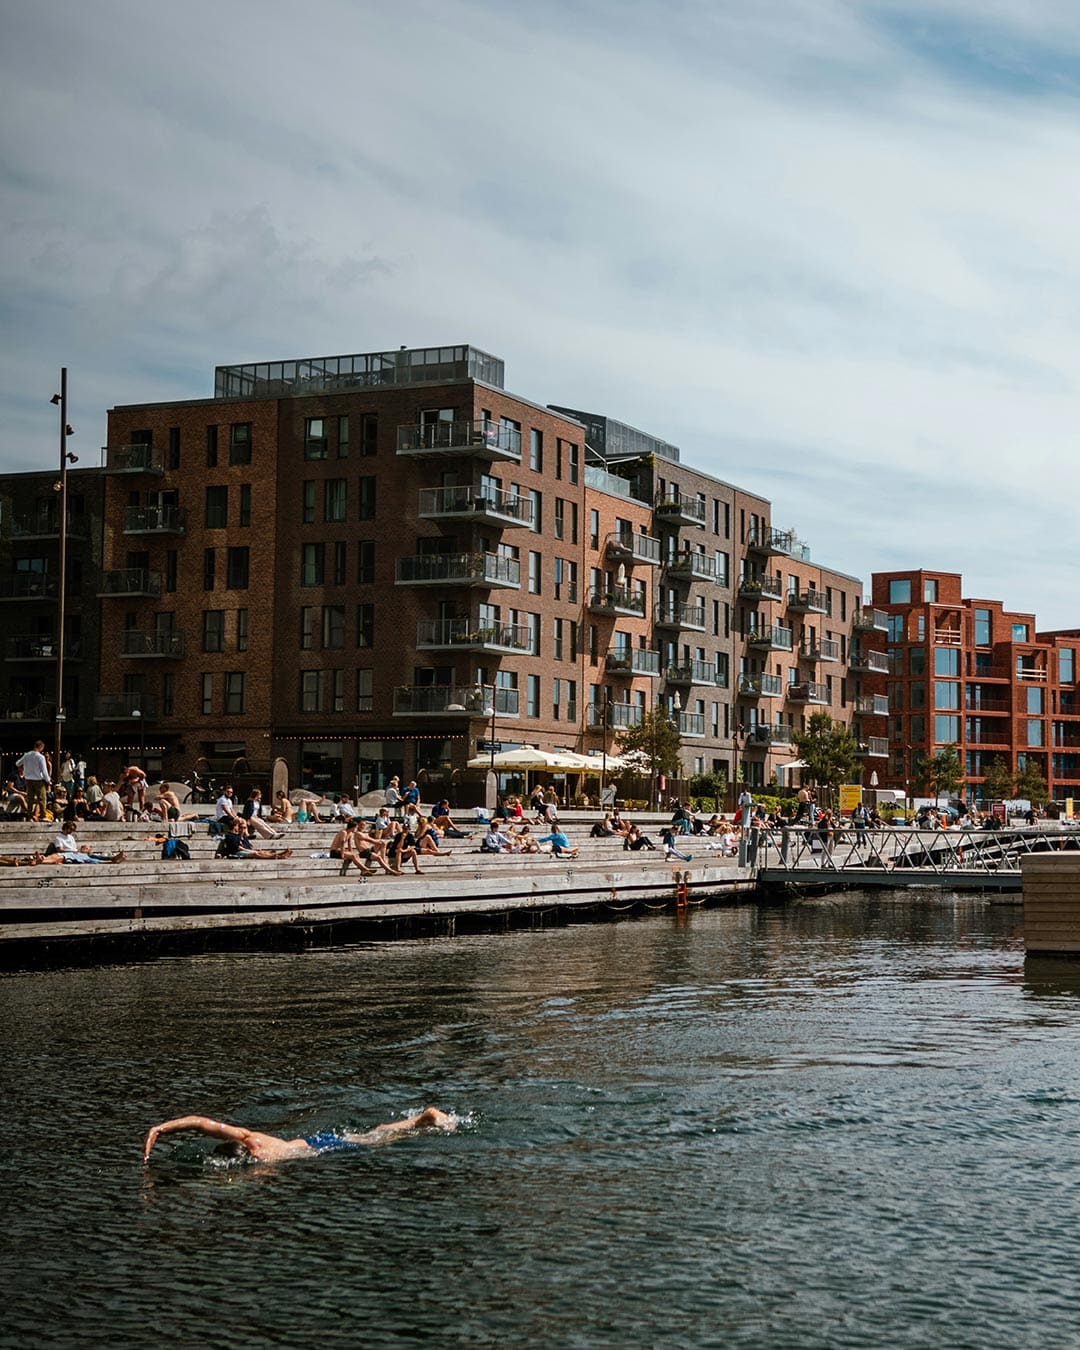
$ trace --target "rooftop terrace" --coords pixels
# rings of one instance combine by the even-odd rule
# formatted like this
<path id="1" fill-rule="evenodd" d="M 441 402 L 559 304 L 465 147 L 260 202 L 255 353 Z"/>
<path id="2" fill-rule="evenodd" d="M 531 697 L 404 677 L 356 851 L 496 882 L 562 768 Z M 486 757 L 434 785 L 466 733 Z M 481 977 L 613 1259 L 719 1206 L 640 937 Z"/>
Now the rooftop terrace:
<path id="1" fill-rule="evenodd" d="M 215 398 L 227 399 L 253 397 L 276 398 L 378 386 L 440 382 L 457 379 L 476 379 L 499 388 L 504 386 L 504 361 L 470 346 L 462 345 L 342 355 L 224 366 L 215 368 Z"/>

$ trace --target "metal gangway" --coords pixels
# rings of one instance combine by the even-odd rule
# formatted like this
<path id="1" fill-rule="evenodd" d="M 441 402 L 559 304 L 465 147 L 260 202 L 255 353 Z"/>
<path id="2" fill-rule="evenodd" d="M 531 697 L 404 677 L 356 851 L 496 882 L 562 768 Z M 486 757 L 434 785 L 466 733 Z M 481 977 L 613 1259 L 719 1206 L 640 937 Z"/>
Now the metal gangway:
<path id="1" fill-rule="evenodd" d="M 1070 827 L 1016 827 L 991 830 L 889 827 L 860 829 L 847 825 L 832 828 L 825 834 L 815 826 L 792 825 L 776 829 L 750 829 L 740 844 L 740 863 L 756 869 L 763 883 L 813 882 L 820 885 L 831 877 L 846 884 L 889 886 L 952 884 L 976 888 L 994 878 L 996 889 L 1020 889 L 1021 858 L 1027 853 L 1080 849 L 1080 832 Z"/>

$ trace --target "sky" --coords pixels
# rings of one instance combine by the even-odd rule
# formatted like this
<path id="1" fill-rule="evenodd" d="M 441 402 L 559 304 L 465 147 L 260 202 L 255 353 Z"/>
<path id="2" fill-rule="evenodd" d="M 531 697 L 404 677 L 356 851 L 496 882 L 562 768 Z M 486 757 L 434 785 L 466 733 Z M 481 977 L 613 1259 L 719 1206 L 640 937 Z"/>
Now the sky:
<path id="1" fill-rule="evenodd" d="M 606 414 L 678 444 L 686 462 L 773 500 L 773 524 L 796 530 L 816 561 L 867 580 L 872 572 L 920 566 L 964 573 L 964 594 L 1036 614 L 1040 629 L 1080 626 L 1075 546 L 1080 418 L 1080 15 L 1073 0 L 418 0 L 405 5 L 354 0 L 184 0 L 0 0 L 0 471 L 53 467 L 59 450 L 53 395 L 66 365 L 73 451 L 97 464 L 111 405 L 210 396 L 216 364 L 466 342 L 504 358 L 511 393 Z"/>

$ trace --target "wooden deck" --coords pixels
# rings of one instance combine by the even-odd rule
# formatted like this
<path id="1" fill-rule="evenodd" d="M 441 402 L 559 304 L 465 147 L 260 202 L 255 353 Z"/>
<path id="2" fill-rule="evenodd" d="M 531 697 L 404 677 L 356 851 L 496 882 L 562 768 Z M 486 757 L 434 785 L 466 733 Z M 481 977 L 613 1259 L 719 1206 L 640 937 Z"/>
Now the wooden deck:
<path id="1" fill-rule="evenodd" d="M 1055 854 L 1034 854 L 1024 858 L 1022 867 L 1025 947 L 1029 955 L 1080 955 L 1080 854 L 1070 852 Z"/>

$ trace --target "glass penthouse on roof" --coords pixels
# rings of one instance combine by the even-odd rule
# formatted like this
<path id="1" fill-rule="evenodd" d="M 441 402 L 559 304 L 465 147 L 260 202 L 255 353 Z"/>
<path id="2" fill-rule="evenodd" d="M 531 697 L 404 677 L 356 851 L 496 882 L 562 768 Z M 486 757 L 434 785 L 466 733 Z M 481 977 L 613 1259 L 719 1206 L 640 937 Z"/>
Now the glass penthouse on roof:
<path id="1" fill-rule="evenodd" d="M 552 404 L 552 410 L 572 417 L 586 427 L 586 442 L 589 448 L 606 460 L 637 457 L 651 454 L 677 463 L 680 458 L 679 448 L 657 437 L 614 419 L 601 415 Z"/>
<path id="2" fill-rule="evenodd" d="M 215 367 L 215 397 L 225 399 L 256 397 L 284 397 L 375 386 L 417 384 L 469 378 L 500 388 L 504 387 L 504 362 L 498 358 L 466 345 L 310 358 Z"/>

